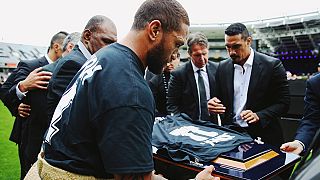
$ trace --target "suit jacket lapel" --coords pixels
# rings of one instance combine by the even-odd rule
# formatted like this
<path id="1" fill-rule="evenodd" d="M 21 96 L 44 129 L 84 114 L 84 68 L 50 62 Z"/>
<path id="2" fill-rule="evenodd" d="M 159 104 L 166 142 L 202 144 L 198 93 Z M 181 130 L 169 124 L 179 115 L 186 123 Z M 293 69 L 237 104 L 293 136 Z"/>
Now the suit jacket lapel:
<path id="1" fill-rule="evenodd" d="M 37 67 L 41 67 L 48 64 L 48 62 L 46 58 L 45 57 L 44 55 L 42 58 L 41 56 L 41 59 L 39 61 L 39 66 Z"/>
<path id="2" fill-rule="evenodd" d="M 246 107 L 250 107 L 251 101 L 252 100 L 255 89 L 258 84 L 258 82 L 260 82 L 261 73 L 262 69 L 261 64 L 258 58 L 256 53 L 255 52 L 254 57 L 253 64 L 251 73 L 249 87 L 248 86 L 247 100 Z"/>
<path id="3" fill-rule="evenodd" d="M 234 67 L 231 59 L 226 60 L 229 61 L 227 65 L 225 71 L 227 71 L 222 74 L 227 76 L 223 77 L 220 78 L 226 78 L 226 80 L 221 82 L 226 82 L 227 84 L 226 83 L 227 88 L 227 92 L 229 100 L 228 102 L 231 102 L 230 107 L 232 107 L 233 110 L 233 106 L 234 90 Z"/>
<path id="4" fill-rule="evenodd" d="M 214 72 L 213 74 L 214 69 L 213 71 L 214 66 L 209 63 L 207 63 L 206 68 L 209 82 L 210 90 L 210 99 L 213 98 L 213 91 L 215 82 L 214 77 Z"/>
<path id="5" fill-rule="evenodd" d="M 194 73 L 192 66 L 191 61 L 190 61 L 187 67 L 188 80 L 190 84 L 192 93 L 193 93 L 194 97 L 196 102 L 198 102 L 198 94 L 197 85 L 195 80 Z"/>

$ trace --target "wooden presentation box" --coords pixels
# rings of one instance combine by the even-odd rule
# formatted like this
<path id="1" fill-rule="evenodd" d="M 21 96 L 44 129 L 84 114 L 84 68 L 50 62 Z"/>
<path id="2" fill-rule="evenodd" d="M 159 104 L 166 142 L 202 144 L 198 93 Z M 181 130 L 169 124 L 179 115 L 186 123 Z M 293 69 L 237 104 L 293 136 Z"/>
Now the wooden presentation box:
<path id="1" fill-rule="evenodd" d="M 213 175 L 221 177 L 223 179 L 263 179 L 270 178 L 291 167 L 300 159 L 300 156 L 290 153 L 286 153 L 279 150 L 279 147 L 275 148 L 267 144 L 262 144 L 254 141 L 239 146 L 233 150 L 222 154 L 217 158 L 208 163 L 192 162 L 175 162 L 168 158 L 168 156 L 161 152 L 154 150 L 154 159 L 156 172 L 160 173 L 169 179 L 191 179 L 207 165 L 214 165 L 215 169 Z"/>

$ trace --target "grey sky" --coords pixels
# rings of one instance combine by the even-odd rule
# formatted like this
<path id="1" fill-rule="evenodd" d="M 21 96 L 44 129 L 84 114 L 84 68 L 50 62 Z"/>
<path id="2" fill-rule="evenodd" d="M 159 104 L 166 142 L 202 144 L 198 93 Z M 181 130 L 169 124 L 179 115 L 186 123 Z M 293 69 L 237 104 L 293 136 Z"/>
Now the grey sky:
<path id="1" fill-rule="evenodd" d="M 105 15 L 113 20 L 117 26 L 119 39 L 121 39 L 129 30 L 131 26 L 135 12 L 144 0 L 90 0 L 86 1 L 80 0 L 56 0 L 52 1 L 40 0 L 6 0 L 1 3 L 0 20 L 1 24 L 0 29 L 0 42 L 6 42 L 24 44 L 47 46 L 53 34 L 61 30 L 72 32 L 76 31 L 81 32 L 87 21 L 93 16 L 99 14 Z M 220 23 L 239 22 L 278 17 L 288 15 L 292 15 L 316 11 L 319 11 L 319 4 L 318 0 L 305 0 L 301 1 L 283 0 L 241 0 L 177 0 L 187 9 L 192 24 L 207 23 Z"/>

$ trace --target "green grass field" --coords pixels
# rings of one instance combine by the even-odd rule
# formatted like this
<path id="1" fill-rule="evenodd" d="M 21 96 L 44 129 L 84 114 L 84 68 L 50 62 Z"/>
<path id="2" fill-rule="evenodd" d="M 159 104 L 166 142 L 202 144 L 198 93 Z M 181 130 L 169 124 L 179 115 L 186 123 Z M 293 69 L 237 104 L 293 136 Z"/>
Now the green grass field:
<path id="1" fill-rule="evenodd" d="M 11 132 L 14 119 L 11 115 L 7 108 L 3 105 L 2 101 L 0 101 L 0 180 L 18 180 L 20 177 L 20 168 L 18 154 L 17 145 L 9 140 L 10 132 Z"/>

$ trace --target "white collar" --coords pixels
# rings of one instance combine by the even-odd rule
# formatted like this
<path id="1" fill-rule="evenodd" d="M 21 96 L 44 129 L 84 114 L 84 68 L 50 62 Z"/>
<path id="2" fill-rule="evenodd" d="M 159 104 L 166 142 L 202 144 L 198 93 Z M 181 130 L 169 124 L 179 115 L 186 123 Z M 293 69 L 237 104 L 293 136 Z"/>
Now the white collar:
<path id="1" fill-rule="evenodd" d="M 242 67 L 244 68 L 250 66 L 252 66 L 254 57 L 254 51 L 250 46 L 250 54 L 248 58 Z M 235 64 L 234 63 L 234 67 L 238 66 L 241 67 L 241 65 Z"/>
<path id="2" fill-rule="evenodd" d="M 191 59 L 190 61 L 192 65 L 193 71 L 196 72 L 200 69 L 204 71 L 205 73 L 206 71 L 206 64 L 204 67 L 200 68 L 196 67 Z"/>
<path id="3" fill-rule="evenodd" d="M 81 41 L 80 41 L 76 44 L 78 44 L 80 50 L 86 58 L 87 60 L 90 59 L 91 55 L 92 55 L 87 49 Z"/>
<path id="4" fill-rule="evenodd" d="M 246 62 L 244 63 L 249 65 L 252 66 L 254 57 L 254 52 L 252 48 L 250 46 L 250 54 Z"/>
<path id="5" fill-rule="evenodd" d="M 49 54 L 45 54 L 45 57 L 49 64 L 53 63 L 53 60 L 50 59 L 48 55 Z"/>

